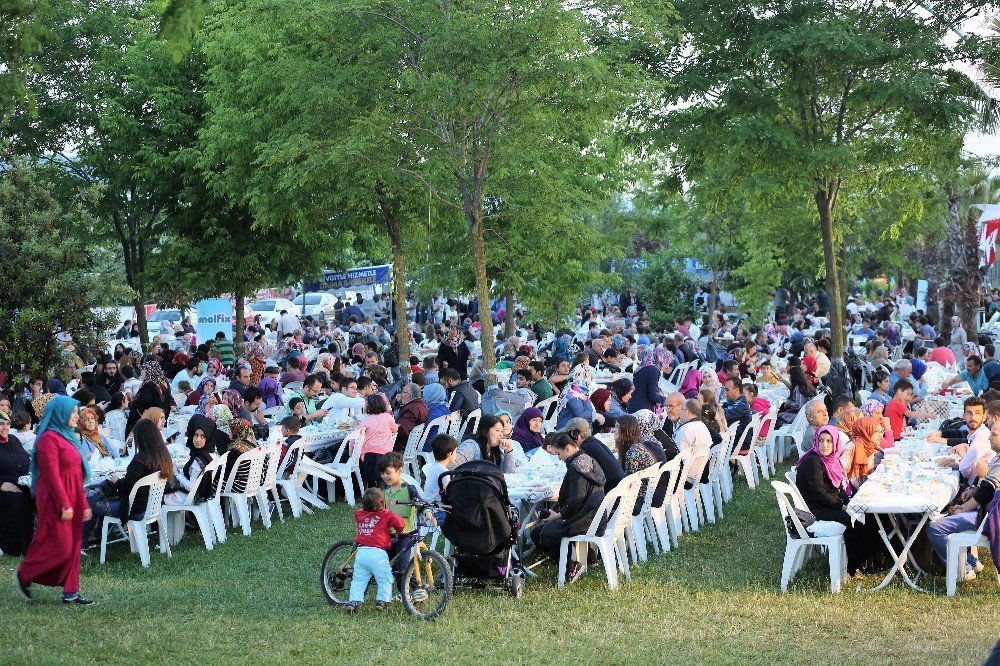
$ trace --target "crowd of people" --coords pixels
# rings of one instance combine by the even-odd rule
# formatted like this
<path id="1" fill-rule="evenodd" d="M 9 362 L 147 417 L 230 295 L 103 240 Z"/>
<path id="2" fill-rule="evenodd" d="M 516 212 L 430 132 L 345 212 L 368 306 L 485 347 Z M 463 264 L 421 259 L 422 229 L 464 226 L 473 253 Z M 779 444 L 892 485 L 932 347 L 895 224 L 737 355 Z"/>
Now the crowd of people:
<path id="1" fill-rule="evenodd" d="M 910 420 L 926 417 L 919 405 L 927 390 L 920 382 L 929 362 L 966 366 L 945 384 L 968 382 L 981 406 L 1000 397 L 1000 369 L 993 346 L 968 340 L 956 320 L 950 342 L 941 339 L 916 309 L 904 316 L 896 304 L 911 305 L 909 297 L 848 305 L 859 353 L 873 372 L 871 396 L 857 407 L 851 367 L 832 359 L 822 296 L 794 305 L 786 294 L 776 294 L 774 320 L 759 328 L 719 311 L 680 319 L 655 329 L 635 291 L 612 298 L 594 298 L 579 309 L 574 324 L 551 330 L 525 320 L 517 307 L 515 334 L 482 341 L 475 300 L 456 301 L 437 296 L 428 308 L 413 307 L 406 329 L 414 355 L 402 360 L 390 325 L 375 318 L 386 309 L 344 306 L 340 324 L 282 314 L 269 328 L 249 320 L 237 345 L 223 333 L 197 344 L 187 324 L 155 337 L 144 351 L 129 343 L 133 327 L 123 326 L 113 352 L 85 362 L 67 341 L 61 366 L 49 377 L 11 377 L 0 391 L 0 549 L 11 555 L 28 554 L 17 581 L 27 595 L 33 582 L 64 586 L 67 601 L 85 603 L 72 570 L 102 516 L 129 517 L 145 500 L 127 501 L 136 480 L 156 471 L 170 480 L 170 493 L 185 495 L 214 454 L 247 452 L 276 422 L 287 445 L 309 424 L 346 422 L 365 428 L 359 464 L 365 488 L 381 488 L 382 497 L 365 494 L 365 525 L 385 507 L 397 511 L 396 486 L 386 484 L 386 468 L 394 469 L 414 429 L 453 412 L 465 420 L 476 410 L 486 411 L 462 442 L 442 433 L 428 433 L 424 449 L 434 457 L 419 493 L 434 498 L 439 474 L 471 460 L 490 460 L 506 472 L 522 471 L 529 457 L 545 452 L 567 463 L 567 475 L 558 505 L 530 537 L 555 558 L 560 538 L 585 531 L 603 496 L 625 476 L 691 451 L 686 488 L 707 481 L 709 449 L 732 427 L 745 455 L 752 443 L 743 435 L 754 415 L 777 411 L 779 426 L 806 408 L 811 451 L 799 461 L 798 485 L 811 511 L 847 526 L 849 567 L 856 570 L 878 565 L 878 548 L 870 534 L 851 525 L 842 507 Z M 191 455 L 183 469 L 175 469 L 162 437 L 172 410 L 194 408 L 185 435 Z M 123 478 L 84 489 L 93 456 L 130 459 Z M 960 469 L 970 485 L 992 476 L 980 437 Z M 500 371 L 510 371 L 510 381 L 498 386 L 489 380 L 481 359 L 483 344 L 493 344 Z M 785 386 L 789 397 L 775 406 L 759 394 L 759 385 Z M 541 403 L 557 402 L 555 430 L 545 433 Z M 501 392 L 518 408 L 488 410 Z M 847 466 L 833 463 L 850 440 L 854 449 Z M 489 304 L 498 323 L 505 318 L 506 302 Z M 614 432 L 614 451 L 594 435 Z M 961 448 L 960 436 L 947 430 L 941 436 Z M 58 573 L 32 563 L 59 561 Z M 682 365 L 686 370 L 667 388 L 666 381 Z M 908 321 L 915 335 L 906 341 L 901 330 Z M 980 432 L 974 419 L 965 421 L 966 431 Z M 694 304 L 706 308 L 705 289 Z M 827 402 L 813 400 L 824 389 Z M 581 563 L 571 563 L 571 580 Z"/>

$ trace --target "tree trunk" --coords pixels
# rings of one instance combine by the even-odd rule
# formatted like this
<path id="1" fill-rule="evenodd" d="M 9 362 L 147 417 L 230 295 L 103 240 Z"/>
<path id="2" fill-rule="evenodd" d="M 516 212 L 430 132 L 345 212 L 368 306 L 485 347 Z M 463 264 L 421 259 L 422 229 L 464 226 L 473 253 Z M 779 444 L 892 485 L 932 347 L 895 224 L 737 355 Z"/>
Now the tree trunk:
<path id="1" fill-rule="evenodd" d="M 829 321 L 831 337 L 831 360 L 842 359 L 844 350 L 845 294 L 842 290 L 843 282 L 838 274 L 838 249 L 835 235 L 833 211 L 833 201 L 829 198 L 825 189 L 820 189 L 814 194 L 820 219 L 826 274 L 826 283 L 829 299 Z"/>
<path id="2" fill-rule="evenodd" d="M 507 289 L 505 293 L 505 299 L 506 305 L 504 323 L 504 334 L 505 338 L 513 336 L 515 332 L 514 309 L 514 295 L 513 290 Z"/>
<path id="3" fill-rule="evenodd" d="M 143 294 L 136 289 L 137 296 L 133 301 L 133 306 L 136 312 L 136 323 L 139 327 L 140 336 L 140 340 L 142 348 L 142 354 L 148 353 L 149 337 L 147 330 L 147 322 Z"/>
<path id="4" fill-rule="evenodd" d="M 481 326 L 481 339 L 483 367 L 487 386 L 495 385 L 497 381 L 496 364 L 494 349 L 495 337 L 490 306 L 490 295 L 486 267 L 486 252 L 483 229 L 482 211 L 480 207 L 474 206 L 467 214 L 469 225 L 469 233 L 474 267 L 476 294 L 479 304 L 479 319 Z"/>
<path id="5" fill-rule="evenodd" d="M 406 304 L 405 277 L 405 259 L 403 251 L 403 240 L 402 227 L 399 217 L 398 203 L 390 198 L 383 183 L 376 183 L 376 191 L 380 208 L 390 241 L 392 250 L 393 274 L 393 304 L 396 321 L 395 335 L 401 374 L 408 379 L 411 375 L 409 359 L 410 353 L 408 319 Z"/>
<path id="6" fill-rule="evenodd" d="M 241 356 L 244 345 L 245 317 L 245 295 L 240 289 L 234 290 L 235 308 L 235 319 L 233 323 L 233 334 L 234 352 L 237 359 Z"/>

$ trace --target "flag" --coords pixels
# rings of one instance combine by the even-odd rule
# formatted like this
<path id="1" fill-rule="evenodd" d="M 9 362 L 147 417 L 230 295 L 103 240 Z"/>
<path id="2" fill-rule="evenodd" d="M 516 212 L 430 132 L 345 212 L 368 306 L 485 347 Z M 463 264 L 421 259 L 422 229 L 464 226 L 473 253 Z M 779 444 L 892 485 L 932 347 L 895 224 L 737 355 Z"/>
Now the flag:
<path id="1" fill-rule="evenodd" d="M 993 264 L 996 260 L 996 246 L 998 233 L 1000 233 L 1000 218 L 996 219 L 985 220 L 981 222 L 981 231 L 979 245 L 981 253 L 980 267 L 987 267 Z"/>

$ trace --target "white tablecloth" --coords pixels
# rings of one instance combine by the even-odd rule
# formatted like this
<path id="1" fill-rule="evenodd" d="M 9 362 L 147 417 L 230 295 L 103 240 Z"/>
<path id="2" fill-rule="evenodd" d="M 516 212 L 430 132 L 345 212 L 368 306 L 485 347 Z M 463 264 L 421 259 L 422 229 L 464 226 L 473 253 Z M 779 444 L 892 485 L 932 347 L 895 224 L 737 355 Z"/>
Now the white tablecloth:
<path id="1" fill-rule="evenodd" d="M 921 438 L 914 438 L 900 441 L 895 448 L 889 450 L 873 474 L 864 482 L 845 509 L 856 519 L 863 523 L 865 514 L 873 513 L 888 514 L 917 514 L 940 511 L 956 496 L 959 485 L 959 475 L 957 471 L 939 467 L 936 461 L 947 454 L 948 446 L 928 443 Z"/>

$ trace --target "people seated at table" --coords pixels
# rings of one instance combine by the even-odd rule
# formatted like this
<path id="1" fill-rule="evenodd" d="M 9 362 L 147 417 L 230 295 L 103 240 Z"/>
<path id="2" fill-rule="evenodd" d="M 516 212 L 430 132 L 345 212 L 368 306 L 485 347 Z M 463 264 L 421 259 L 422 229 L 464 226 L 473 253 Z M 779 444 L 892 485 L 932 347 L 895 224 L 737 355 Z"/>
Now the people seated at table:
<path id="1" fill-rule="evenodd" d="M 164 503 L 178 505 L 186 503 L 193 484 L 205 468 L 213 459 L 214 448 L 212 444 L 217 429 L 216 424 L 207 417 L 195 415 L 189 420 L 186 432 L 186 445 L 189 451 L 189 459 L 181 469 L 175 471 L 172 484 L 175 490 L 164 495 Z M 196 502 L 205 501 L 212 493 L 212 478 L 203 478 L 195 495 Z"/>
<path id="2" fill-rule="evenodd" d="M 551 558 L 558 561 L 562 539 L 585 533 L 596 516 L 604 497 L 604 486 L 606 481 L 603 470 L 597 461 L 581 450 L 579 442 L 566 433 L 556 433 L 549 444 L 549 448 L 566 466 L 566 473 L 560 486 L 556 507 L 542 516 L 540 521 L 530 532 L 530 539 Z M 579 575 L 583 565 L 570 557 L 565 578 L 571 582 Z"/>
<path id="3" fill-rule="evenodd" d="M 605 493 L 610 492 L 624 478 L 625 474 L 620 462 L 610 447 L 593 435 L 590 424 L 583 418 L 574 418 L 569 421 L 564 431 L 577 443 L 581 450 L 595 460 L 601 468 L 605 477 L 604 489 Z"/>
<path id="4" fill-rule="evenodd" d="M 917 411 L 910 408 L 910 404 L 913 398 L 913 386 L 908 380 L 900 379 L 893 390 L 893 396 L 883 413 L 889 418 L 893 439 L 897 441 L 902 438 L 902 433 L 907 423 L 907 419 L 928 419 L 936 417 L 932 412 Z"/>
<path id="5" fill-rule="evenodd" d="M 691 488 L 700 483 L 708 483 L 708 463 L 713 440 L 710 431 L 701 418 L 702 406 L 700 402 L 692 399 L 686 401 L 682 414 L 682 422 L 674 437 L 677 447 L 681 451 L 690 451 L 692 456 L 684 488 Z"/>
<path id="6" fill-rule="evenodd" d="M 473 436 L 463 441 L 459 446 L 452 469 L 466 462 L 473 460 L 488 460 L 498 465 L 506 473 L 514 473 L 523 469 L 527 464 L 527 459 L 521 446 L 516 440 L 503 438 L 503 422 L 497 417 L 490 414 L 484 414 L 480 419 L 476 432 Z"/>
<path id="7" fill-rule="evenodd" d="M 981 358 L 977 355 L 971 355 L 966 360 L 966 370 L 946 380 L 942 384 L 942 388 L 946 389 L 955 384 L 963 382 L 967 382 L 974 396 L 979 396 L 989 388 L 989 381 L 983 369 L 983 363 Z"/>
<path id="8" fill-rule="evenodd" d="M 865 481 L 874 469 L 876 464 L 876 452 L 879 448 L 884 434 L 884 425 L 881 419 L 873 416 L 859 418 L 853 421 L 849 434 L 854 445 L 847 466 L 848 482 L 856 489 Z"/>
<path id="9" fill-rule="evenodd" d="M 651 410 L 641 410 L 633 415 L 638 421 L 643 441 L 655 441 L 663 450 L 666 462 L 671 460 L 680 452 L 672 436 L 666 434 L 660 425 L 658 417 Z"/>
<path id="10" fill-rule="evenodd" d="M 985 472 L 975 485 L 971 485 L 959 494 L 955 501 L 944 510 L 946 515 L 929 524 L 927 531 L 928 538 L 935 553 L 942 563 L 946 564 L 948 536 L 959 532 L 975 531 L 982 519 L 983 510 L 990 506 L 1000 485 L 1000 417 L 992 422 L 989 433 L 989 443 L 992 456 L 987 465 Z M 966 555 L 966 564 L 962 578 L 968 580 L 975 578 L 976 574 L 983 568 L 973 552 L 970 548 Z"/>
<path id="11" fill-rule="evenodd" d="M 161 479 L 170 479 L 174 473 L 173 462 L 157 424 L 148 419 L 140 419 L 133 429 L 133 441 L 135 445 L 135 454 L 126 469 L 124 478 L 112 477 L 108 481 L 87 490 L 87 499 L 93 516 L 83 524 L 83 546 L 87 544 L 94 528 L 100 524 L 104 516 L 118 517 L 124 525 L 129 519 L 138 519 L 145 514 L 148 497 L 148 488 L 142 488 L 136 494 L 134 500 L 129 501 L 132 490 L 141 479 L 158 471 Z"/>
<path id="12" fill-rule="evenodd" d="M 99 417 L 95 408 L 82 408 L 80 412 L 78 427 L 83 454 L 90 456 L 97 452 L 102 457 L 118 460 L 119 456 L 117 445 L 113 445 L 100 431 Z"/>
<path id="13" fill-rule="evenodd" d="M 607 413 L 612 419 L 616 419 L 621 416 L 627 414 L 627 405 L 634 391 L 634 387 L 632 381 L 627 378 L 619 378 L 612 382 L 609 386 L 612 393 L 611 398 L 611 402 Z"/>
<path id="14" fill-rule="evenodd" d="M 34 519 L 35 505 L 31 490 L 27 485 L 21 483 L 20 478 L 29 474 L 29 456 L 18 437 L 11 433 L 12 422 L 8 412 L 0 410 L 0 551 L 10 556 L 20 556 L 26 553 L 34 532 Z"/>
<path id="15" fill-rule="evenodd" d="M 545 364 L 540 361 L 534 360 L 529 362 L 528 366 L 532 374 L 532 382 L 529 388 L 537 397 L 536 403 L 549 398 L 556 394 L 554 388 L 545 377 Z"/>
<path id="16" fill-rule="evenodd" d="M 597 431 L 602 433 L 606 432 L 610 432 L 614 429 L 615 419 L 608 413 L 612 406 L 612 398 L 613 394 L 611 390 L 603 387 L 598 389 L 590 396 L 590 400 L 593 405 L 596 414 L 600 414 L 604 419 L 603 425 L 596 427 Z"/>
<path id="17" fill-rule="evenodd" d="M 869 398 L 877 400 L 883 404 L 883 406 L 887 406 L 892 399 L 892 395 L 889 388 L 890 384 L 889 375 L 886 371 L 876 371 L 872 378 L 873 389 Z"/>
<path id="18" fill-rule="evenodd" d="M 963 418 L 966 422 L 968 433 L 968 443 L 955 445 L 950 449 L 950 453 L 960 455 L 961 459 L 957 462 L 950 458 L 941 458 L 937 461 L 939 466 L 959 471 L 964 482 L 972 485 L 983 473 L 992 455 L 990 447 L 990 430 L 992 423 L 1000 418 L 1000 401 L 995 401 L 986 406 L 982 398 L 972 397 L 966 400 L 963 407 Z"/>
<path id="19" fill-rule="evenodd" d="M 870 549 L 863 531 L 855 525 L 845 509 L 849 501 L 849 486 L 847 474 L 841 461 L 842 449 L 841 440 L 836 428 L 828 425 L 818 428 L 815 434 L 812 447 L 796 464 L 796 485 L 809 510 L 817 520 L 837 522 L 845 526 L 844 540 L 847 552 L 847 569 L 849 573 L 854 573 L 866 565 Z"/>

